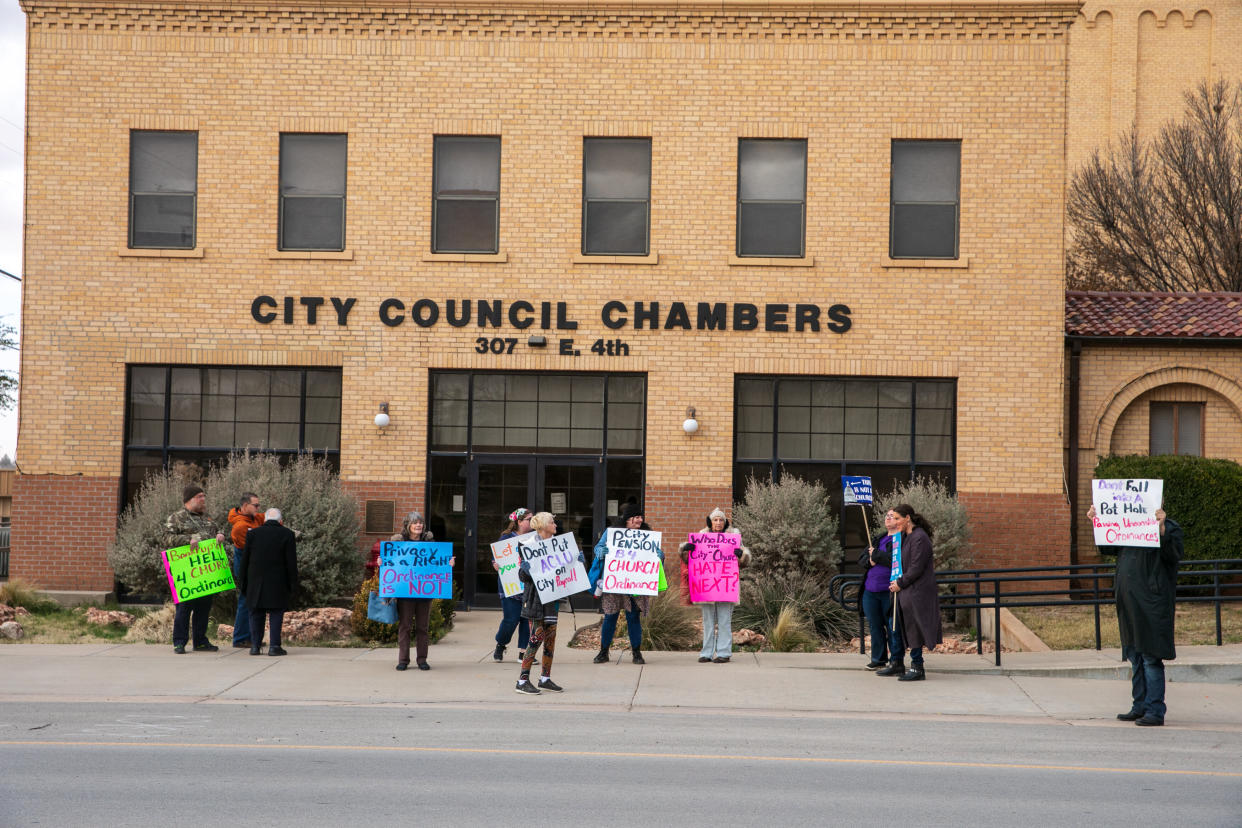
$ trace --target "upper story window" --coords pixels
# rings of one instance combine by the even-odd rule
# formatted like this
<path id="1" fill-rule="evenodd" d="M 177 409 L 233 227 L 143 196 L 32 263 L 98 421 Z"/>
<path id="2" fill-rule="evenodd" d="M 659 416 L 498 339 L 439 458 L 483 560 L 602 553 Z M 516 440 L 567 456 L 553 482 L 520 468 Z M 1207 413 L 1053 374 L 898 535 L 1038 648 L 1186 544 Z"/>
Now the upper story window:
<path id="1" fill-rule="evenodd" d="M 1199 403 L 1152 402 L 1150 408 L 1149 455 L 1182 455 L 1203 456 L 1203 417 L 1204 405 Z"/>
<path id="2" fill-rule="evenodd" d="M 132 130 L 130 136 L 129 248 L 194 249 L 196 240 L 197 131 L 152 131 Z"/>
<path id="3" fill-rule="evenodd" d="M 891 150 L 890 258 L 932 258 L 955 259 L 959 256 L 960 170 L 961 144 L 960 140 L 893 140 Z"/>
<path id="4" fill-rule="evenodd" d="M 737 256 L 742 257 L 803 257 L 805 253 L 805 223 L 807 144 L 805 139 L 740 139 L 738 155 Z"/>
<path id="5" fill-rule="evenodd" d="M 499 251 L 498 242 L 500 163 L 500 138 L 493 136 L 436 136 L 434 140 L 434 167 L 432 248 L 435 253 L 470 253 L 493 254 Z"/>
<path id="6" fill-rule="evenodd" d="M 584 143 L 583 178 L 582 251 L 584 255 L 649 255 L 650 182 L 651 178 L 651 143 L 649 138 L 585 138 Z"/>
<path id="7" fill-rule="evenodd" d="M 347 140 L 346 134 L 320 134 L 282 133 L 280 137 L 280 161 L 279 250 L 340 251 L 345 249 L 345 219 Z"/>

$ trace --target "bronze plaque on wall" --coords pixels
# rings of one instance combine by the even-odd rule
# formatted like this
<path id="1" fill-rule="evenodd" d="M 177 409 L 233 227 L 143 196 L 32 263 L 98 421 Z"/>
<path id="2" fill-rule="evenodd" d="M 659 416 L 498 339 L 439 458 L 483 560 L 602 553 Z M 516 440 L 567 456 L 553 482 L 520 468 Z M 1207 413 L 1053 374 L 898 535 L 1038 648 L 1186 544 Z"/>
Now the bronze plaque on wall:
<path id="1" fill-rule="evenodd" d="M 365 534 L 389 534 L 394 533 L 395 501 L 389 500 L 366 500 L 365 505 Z"/>

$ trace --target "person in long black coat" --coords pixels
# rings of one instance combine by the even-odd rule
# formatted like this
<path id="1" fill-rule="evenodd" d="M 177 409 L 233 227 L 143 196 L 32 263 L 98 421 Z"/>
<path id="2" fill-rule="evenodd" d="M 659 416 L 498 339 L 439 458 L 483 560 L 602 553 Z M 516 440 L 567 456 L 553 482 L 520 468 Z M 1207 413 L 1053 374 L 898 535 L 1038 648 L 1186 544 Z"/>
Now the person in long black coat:
<path id="1" fill-rule="evenodd" d="M 1123 657 L 1130 661 L 1132 669 L 1132 708 L 1116 718 L 1143 726 L 1162 726 L 1167 710 L 1165 702 L 1165 671 L 1163 661 L 1175 659 L 1174 627 L 1177 569 L 1184 550 L 1184 534 L 1178 522 L 1167 518 L 1162 508 L 1154 512 L 1158 523 L 1160 547 L 1097 546 L 1101 554 L 1117 556 L 1114 580 L 1114 589 Z M 1094 521 L 1096 514 L 1094 506 L 1088 511 L 1088 518 Z"/>
<path id="2" fill-rule="evenodd" d="M 238 585 L 249 607 L 252 632 L 250 654 L 259 656 L 265 617 L 270 616 L 269 656 L 282 656 L 288 654 L 281 646 L 281 631 L 284 613 L 289 607 L 298 583 L 295 533 L 282 525 L 281 510 L 273 508 L 266 511 L 264 524 L 248 532 L 239 570 L 240 580 Z"/>
<path id="3" fill-rule="evenodd" d="M 932 543 L 933 527 L 908 504 L 900 504 L 891 510 L 899 516 L 894 526 L 901 531 L 902 576 L 888 585 L 899 605 L 899 616 L 905 645 L 909 648 L 911 668 L 897 677 L 901 681 L 919 681 L 925 678 L 923 648 L 933 648 L 942 641 L 942 629 Z M 878 675 L 894 675 L 888 670 L 901 664 L 898 660 L 883 671 L 877 671 Z"/>

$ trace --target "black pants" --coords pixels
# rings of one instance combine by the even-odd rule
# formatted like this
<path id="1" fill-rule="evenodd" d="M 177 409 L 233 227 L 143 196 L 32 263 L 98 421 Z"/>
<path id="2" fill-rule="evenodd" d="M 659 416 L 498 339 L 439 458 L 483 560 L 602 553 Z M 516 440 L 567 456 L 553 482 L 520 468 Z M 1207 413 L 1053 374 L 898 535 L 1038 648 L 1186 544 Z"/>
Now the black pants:
<path id="1" fill-rule="evenodd" d="M 398 663 L 408 665 L 410 658 L 410 641 L 412 627 L 414 632 L 417 663 L 424 663 L 427 659 L 429 643 L 429 624 L 432 599 L 410 599 L 398 598 L 397 603 L 399 619 L 398 634 L 398 648 L 399 652 Z"/>
<path id="2" fill-rule="evenodd" d="M 252 647 L 258 647 L 262 639 L 265 620 L 265 616 L 270 616 L 269 647 L 281 647 L 281 634 L 285 609 L 264 609 L 250 608 L 250 622 Z"/>
<path id="3" fill-rule="evenodd" d="M 210 595 L 179 602 L 176 606 L 173 629 L 173 642 L 175 646 L 183 646 L 189 643 L 191 628 L 193 634 L 192 641 L 195 646 L 209 644 L 207 629 L 214 596 Z"/>

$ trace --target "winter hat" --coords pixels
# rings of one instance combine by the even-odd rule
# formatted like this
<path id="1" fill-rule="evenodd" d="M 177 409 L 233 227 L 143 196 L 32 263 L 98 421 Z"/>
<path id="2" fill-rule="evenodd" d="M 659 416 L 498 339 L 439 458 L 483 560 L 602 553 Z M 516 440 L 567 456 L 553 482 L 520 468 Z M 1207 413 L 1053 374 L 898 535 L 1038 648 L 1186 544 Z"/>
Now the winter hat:
<path id="1" fill-rule="evenodd" d="M 183 490 L 183 496 L 182 500 L 183 504 L 188 502 L 199 494 L 203 493 L 204 490 L 199 486 L 191 484 L 186 486 Z"/>
<path id="2" fill-rule="evenodd" d="M 641 506 L 634 503 L 626 503 L 622 510 L 621 517 L 623 522 L 628 520 L 633 517 L 637 516 L 641 517 L 645 514 Z"/>
<path id="3" fill-rule="evenodd" d="M 720 508 L 716 508 L 709 514 L 708 519 L 709 522 L 717 517 L 724 519 L 727 521 L 727 517 L 724 511 Z"/>

